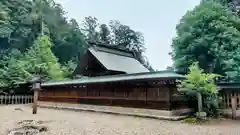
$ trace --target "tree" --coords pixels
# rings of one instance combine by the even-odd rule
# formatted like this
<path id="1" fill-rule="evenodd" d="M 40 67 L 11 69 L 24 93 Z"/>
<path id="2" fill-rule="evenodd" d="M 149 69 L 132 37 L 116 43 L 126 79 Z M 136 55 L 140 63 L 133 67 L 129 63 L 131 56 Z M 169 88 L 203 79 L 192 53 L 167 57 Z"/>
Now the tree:
<path id="1" fill-rule="evenodd" d="M 63 73 L 57 59 L 54 55 L 51 50 L 52 44 L 48 36 L 41 36 L 39 37 L 38 37 L 33 46 L 29 49 L 28 50 L 22 59 L 21 59 L 24 64 L 23 68 L 24 67 L 32 76 L 40 75 L 46 78 L 44 79 L 47 80 L 59 80 L 64 78 Z"/>
<path id="2" fill-rule="evenodd" d="M 10 9 L 1 3 L 0 4 L 0 37 L 3 38 L 8 38 L 11 32 L 11 27 L 12 27 L 10 23 L 10 17 L 8 12 L 9 10 Z"/>
<path id="3" fill-rule="evenodd" d="M 144 42 L 143 34 L 140 32 L 135 31 L 128 26 L 126 25 L 121 24 L 119 21 L 110 21 L 110 27 L 113 34 L 112 41 L 113 39 L 113 44 L 119 45 L 121 48 L 125 48 L 132 51 L 141 52 L 145 50 L 144 46 L 143 48 Z"/>
<path id="4" fill-rule="evenodd" d="M 112 43 L 119 46 L 117 47 L 125 50 L 132 51 L 135 55 L 136 58 L 147 68 L 152 71 L 153 71 L 153 69 L 150 64 L 147 58 L 144 54 L 144 52 L 146 49 L 144 46 L 144 38 L 142 33 L 137 31 L 135 31 L 128 26 L 126 25 L 121 24 L 120 22 L 115 20 L 116 21 L 110 21 L 110 23 L 109 25 L 111 29 L 112 33 Z"/>
<path id="5" fill-rule="evenodd" d="M 174 68 L 171 66 L 167 66 L 166 69 L 168 71 L 174 71 Z"/>
<path id="6" fill-rule="evenodd" d="M 39 32 L 38 30 L 39 34 L 43 35 L 44 33 L 43 28 L 44 30 L 44 9 L 46 6 L 44 5 L 48 2 L 45 0 L 33 0 L 32 3 L 32 5 L 30 15 L 33 22 L 34 24 L 35 22 L 38 26 Z"/>
<path id="7" fill-rule="evenodd" d="M 0 85 L 1 87 L 5 87 L 9 86 L 14 87 L 22 83 L 25 83 L 32 76 L 24 67 L 24 63 L 18 59 L 22 57 L 22 56 L 21 52 L 19 50 L 13 49 L 15 50 L 11 50 L 10 52 L 7 50 L 2 51 L 0 57 L 1 55 L 0 66 L 1 64 L 0 69 L 1 76 L 0 79 Z"/>
<path id="8" fill-rule="evenodd" d="M 214 81 L 220 75 L 209 73 L 204 73 L 202 69 L 199 68 L 198 63 L 194 62 L 189 68 L 189 72 L 190 71 L 186 76 L 186 80 L 184 80 L 178 85 L 179 91 L 190 93 L 195 92 L 197 93 L 198 105 L 198 111 L 201 112 L 202 110 L 202 96 L 205 97 L 203 98 L 206 102 L 207 98 L 212 97 L 216 98 L 218 92 L 217 87 L 214 82 Z"/>
<path id="9" fill-rule="evenodd" d="M 65 64 L 69 62 L 69 61 L 77 63 L 82 55 L 83 55 L 87 48 L 84 37 L 83 33 L 80 30 L 78 23 L 73 19 L 71 19 L 69 23 L 69 26 L 67 30 L 67 33 L 64 33 L 60 36 L 65 38 L 59 40 L 55 40 L 55 44 L 53 48 L 54 53 L 58 56 L 59 60 L 60 63 Z M 56 45 L 57 44 L 59 45 Z M 67 50 L 69 51 L 66 51 Z"/>
<path id="10" fill-rule="evenodd" d="M 86 19 L 83 21 L 83 26 L 82 30 L 84 34 L 86 39 L 90 41 L 99 41 L 99 33 L 97 31 L 97 27 L 99 26 L 98 19 L 95 17 L 89 16 L 84 18 Z"/>
<path id="11" fill-rule="evenodd" d="M 0 26 L 1 30 L 0 35 L 1 38 L 0 39 L 1 48 L 3 48 L 5 49 L 13 46 L 18 47 L 23 45 L 23 43 L 17 39 L 25 35 L 23 32 L 24 30 L 26 32 L 27 30 L 23 29 L 26 27 L 19 28 L 21 23 L 24 19 L 24 16 L 25 18 L 27 13 L 27 9 L 29 6 L 30 2 L 28 1 L 20 1 L 22 2 L 15 0 L 5 0 L 0 2 L 1 14 L 1 18 L 4 19 L 4 25 L 3 22 Z M 22 32 L 21 34 L 18 33 Z M 15 37 L 18 36 L 18 38 Z"/>
<path id="12" fill-rule="evenodd" d="M 52 52 L 51 49 L 52 43 L 51 45 L 50 39 L 46 36 L 40 36 L 35 42 L 33 46 L 28 49 L 26 53 L 22 54 L 19 50 L 15 49 L 11 50 L 8 54 L 8 51 L 6 50 L 1 53 L 0 58 L 1 58 L 0 63 L 0 71 L 1 75 L 0 80 L 0 86 L 4 87 L 2 86 L 14 87 L 20 84 L 25 83 L 34 77 L 39 75 L 43 77 L 45 81 L 52 80 L 61 80 L 67 77 L 68 73 L 58 62 L 57 59 Z"/>
<path id="13" fill-rule="evenodd" d="M 72 77 L 72 73 L 73 73 L 77 66 L 77 64 L 76 63 L 72 61 L 68 61 L 66 64 L 62 65 L 61 64 L 61 68 L 63 72 L 64 79 L 68 79 Z"/>
<path id="14" fill-rule="evenodd" d="M 4 81 L 3 85 L 8 86 L 17 85 L 22 83 L 26 83 L 32 76 L 32 74 L 28 72 L 26 68 L 25 67 L 25 63 L 19 59 L 23 56 L 19 50 L 13 49 L 8 55 L 8 57 L 7 66 L 6 66 L 2 69 L 6 71 L 2 74 L 2 77 L 4 77 L 0 79 Z"/>
<path id="15" fill-rule="evenodd" d="M 206 72 L 211 72 L 223 75 L 229 76 L 228 71 L 233 71 L 239 72 L 237 67 L 233 69 L 228 67 L 234 66 L 233 65 L 237 66 L 239 62 L 238 58 L 239 54 L 240 34 L 240 20 L 238 16 L 233 12 L 226 7 L 217 2 L 213 1 L 206 1 L 195 7 L 192 11 L 187 12 L 180 21 L 176 28 L 177 30 L 177 37 L 173 39 L 172 47 L 173 49 L 172 53 L 172 57 L 174 62 L 174 67 L 180 72 L 188 72 L 187 67 L 191 65 L 195 61 L 199 62 L 199 66 Z M 227 62 L 232 61 L 230 64 Z"/>
<path id="16" fill-rule="evenodd" d="M 225 6 L 226 6 L 233 11 L 239 13 L 239 11 L 240 1 L 238 0 L 213 0 L 220 3 Z M 208 0 L 204 0 L 206 1 Z"/>
<path id="17" fill-rule="evenodd" d="M 111 32 L 106 24 L 101 24 L 100 27 L 99 35 L 100 37 L 100 41 L 107 44 L 110 44 L 111 40 L 110 33 L 111 35 Z"/>

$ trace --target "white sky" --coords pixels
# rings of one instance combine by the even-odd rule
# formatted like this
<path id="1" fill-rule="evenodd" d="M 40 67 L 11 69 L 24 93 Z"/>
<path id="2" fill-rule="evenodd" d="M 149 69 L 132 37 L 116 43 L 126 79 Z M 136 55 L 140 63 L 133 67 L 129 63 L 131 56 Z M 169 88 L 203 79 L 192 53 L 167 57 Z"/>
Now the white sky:
<path id="1" fill-rule="evenodd" d="M 168 54 L 171 50 L 170 44 L 171 46 L 172 39 L 175 35 L 175 28 L 179 21 L 181 17 L 185 14 L 187 10 L 191 10 L 195 5 L 199 4 L 200 0 L 117 0 L 119 1 L 113 0 L 54 0 L 61 4 L 66 12 L 68 17 L 75 19 L 81 24 L 85 17 L 86 16 L 93 16 L 97 17 L 100 23 L 104 23 L 108 24 L 109 20 L 119 20 L 123 24 L 129 25 L 133 30 L 139 31 L 143 33 L 145 38 L 145 46 L 147 49 L 146 54 L 150 62 L 154 69 L 163 70 L 168 66 L 172 66 L 172 61 L 170 56 Z"/>

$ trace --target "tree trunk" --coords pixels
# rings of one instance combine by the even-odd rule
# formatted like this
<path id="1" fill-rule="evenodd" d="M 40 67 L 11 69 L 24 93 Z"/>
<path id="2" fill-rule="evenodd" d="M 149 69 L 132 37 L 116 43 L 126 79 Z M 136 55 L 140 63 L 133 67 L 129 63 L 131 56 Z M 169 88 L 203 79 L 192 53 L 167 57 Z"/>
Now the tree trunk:
<path id="1" fill-rule="evenodd" d="M 202 112 L 202 96 L 200 92 L 197 92 L 197 96 L 198 104 L 198 111 L 199 113 Z"/>

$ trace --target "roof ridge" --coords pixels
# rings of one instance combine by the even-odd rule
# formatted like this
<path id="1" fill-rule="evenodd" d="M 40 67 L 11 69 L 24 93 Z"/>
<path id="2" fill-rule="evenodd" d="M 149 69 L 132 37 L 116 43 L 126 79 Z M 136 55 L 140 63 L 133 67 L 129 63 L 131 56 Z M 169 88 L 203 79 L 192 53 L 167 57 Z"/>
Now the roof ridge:
<path id="1" fill-rule="evenodd" d="M 89 46 L 97 45 L 95 46 L 104 47 L 110 49 L 116 50 L 128 53 L 134 53 L 132 51 L 119 48 L 119 45 L 113 44 L 108 44 L 96 42 L 89 42 L 87 43 L 91 45 Z"/>
<path id="2" fill-rule="evenodd" d="M 91 47 L 88 49 L 92 48 L 96 50 L 97 51 L 101 51 L 107 53 L 116 54 L 114 55 L 119 55 L 127 57 L 135 58 L 133 54 L 134 53 L 123 51 L 121 51 L 119 50 L 106 47 L 98 46 L 94 46 L 96 47 Z"/>

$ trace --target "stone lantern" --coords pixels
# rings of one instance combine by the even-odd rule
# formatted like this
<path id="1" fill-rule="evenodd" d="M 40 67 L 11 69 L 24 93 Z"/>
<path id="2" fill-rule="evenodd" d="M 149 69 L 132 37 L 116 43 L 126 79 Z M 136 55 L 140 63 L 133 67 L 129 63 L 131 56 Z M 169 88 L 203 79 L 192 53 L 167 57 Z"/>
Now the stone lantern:
<path id="1" fill-rule="evenodd" d="M 37 103 L 38 105 L 37 101 L 38 103 L 39 92 L 41 89 L 41 78 L 39 77 L 34 77 L 33 79 L 29 81 L 32 85 L 32 91 L 34 91 L 34 99 L 33 108 L 33 112 L 31 113 L 36 114 L 37 112 Z"/>

